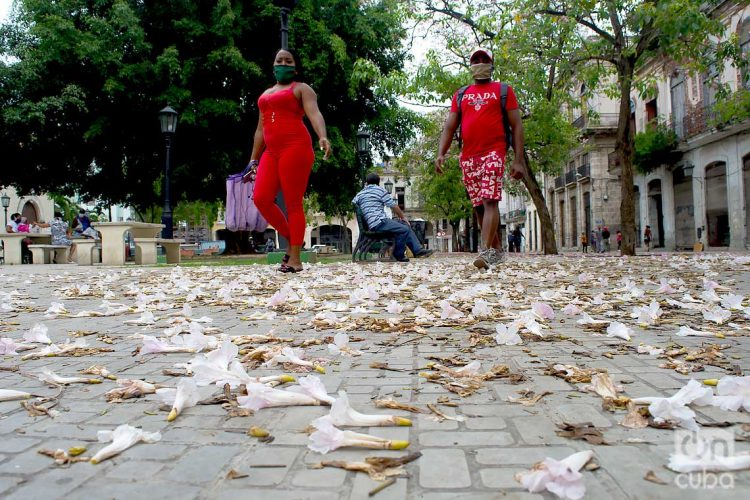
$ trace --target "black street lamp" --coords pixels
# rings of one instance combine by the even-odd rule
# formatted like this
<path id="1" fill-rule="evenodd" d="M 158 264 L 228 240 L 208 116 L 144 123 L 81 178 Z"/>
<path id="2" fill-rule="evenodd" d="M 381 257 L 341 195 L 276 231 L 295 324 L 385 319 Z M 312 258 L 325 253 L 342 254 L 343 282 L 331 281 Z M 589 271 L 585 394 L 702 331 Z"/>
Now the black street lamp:
<path id="1" fill-rule="evenodd" d="M 10 206 L 10 197 L 6 194 L 8 193 L 2 193 L 4 194 L 0 197 L 0 201 L 4 209 L 5 215 L 5 222 L 4 226 L 7 227 L 7 223 L 8 217 L 7 215 L 9 206 Z"/>
<path id="2" fill-rule="evenodd" d="M 369 147 L 370 134 L 366 131 L 364 129 L 360 129 L 356 135 L 357 143 L 357 148 L 358 158 L 360 165 L 360 173 L 361 181 L 364 185 L 365 177 L 365 166 L 366 156 L 369 152 L 370 146 Z"/>
<path id="3" fill-rule="evenodd" d="M 289 15 L 293 9 L 299 2 L 299 0 L 273 0 L 273 4 L 280 8 L 280 13 L 281 25 L 280 29 L 281 39 L 281 49 L 288 50 L 289 46 L 288 41 L 288 21 Z M 287 214 L 284 197 L 282 193 L 279 191 L 276 197 L 276 203 L 284 214 Z M 280 248 L 287 248 L 288 244 L 287 240 L 279 234 L 278 236 Z"/>
<path id="4" fill-rule="evenodd" d="M 281 13 L 281 49 L 288 49 L 288 18 L 291 11 L 299 2 L 299 0 L 274 0 L 274 4 L 280 7 Z"/>
<path id="5" fill-rule="evenodd" d="M 172 138 L 175 133 L 178 119 L 178 113 L 168 105 L 158 113 L 161 127 L 161 131 L 165 138 L 166 149 L 165 162 L 165 177 L 164 204 L 162 216 L 162 224 L 165 226 L 162 231 L 162 239 L 173 239 L 173 220 L 171 204 L 170 179 L 170 155 Z"/>
<path id="6" fill-rule="evenodd" d="M 390 179 L 384 183 L 384 187 L 387 192 L 389 195 L 392 194 L 393 190 L 394 184 Z"/>

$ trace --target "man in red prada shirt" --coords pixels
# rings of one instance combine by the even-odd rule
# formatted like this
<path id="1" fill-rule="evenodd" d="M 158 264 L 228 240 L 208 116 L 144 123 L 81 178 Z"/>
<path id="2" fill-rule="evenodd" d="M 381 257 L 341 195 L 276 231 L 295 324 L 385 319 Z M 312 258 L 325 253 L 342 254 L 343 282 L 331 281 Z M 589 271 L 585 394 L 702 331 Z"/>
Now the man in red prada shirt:
<path id="1" fill-rule="evenodd" d="M 499 221 L 498 203 L 501 199 L 507 147 L 501 105 L 501 82 L 492 81 L 493 61 L 491 51 L 479 48 L 473 51 L 470 57 L 470 68 L 474 82 L 464 92 L 460 105 L 460 121 L 463 143 L 460 159 L 464 182 L 481 228 L 483 249 L 473 263 L 477 268 L 488 269 L 490 265 L 502 262 L 505 256 L 497 234 Z M 507 116 L 511 126 L 514 155 L 510 175 L 516 179 L 521 179 L 525 171 L 523 148 L 523 128 L 517 100 L 513 88 L 508 85 L 506 103 Z M 442 174 L 442 167 L 459 123 L 459 112 L 456 93 L 453 97 L 451 109 L 441 135 L 436 163 L 436 171 Z"/>

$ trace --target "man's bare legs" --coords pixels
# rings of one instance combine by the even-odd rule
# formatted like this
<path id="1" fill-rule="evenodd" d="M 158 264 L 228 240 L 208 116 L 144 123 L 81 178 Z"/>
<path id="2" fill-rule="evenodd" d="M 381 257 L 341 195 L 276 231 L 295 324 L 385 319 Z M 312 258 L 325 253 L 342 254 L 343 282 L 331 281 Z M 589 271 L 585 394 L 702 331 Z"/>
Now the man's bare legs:
<path id="1" fill-rule="evenodd" d="M 489 269 L 490 265 L 504 261 L 504 254 L 501 247 L 498 233 L 499 213 L 497 200 L 482 199 L 482 206 L 475 207 L 478 220 L 481 226 L 481 233 L 483 249 L 474 261 L 474 266 L 480 269 Z"/>
<path id="2" fill-rule="evenodd" d="M 492 200 L 484 199 L 482 200 L 484 212 L 481 222 L 482 241 L 486 249 L 493 248 L 498 248 L 494 246 L 496 240 L 499 247 L 498 229 L 499 219 L 498 200 Z"/>
<path id="3" fill-rule="evenodd" d="M 497 207 L 495 210 L 497 217 L 495 218 L 494 235 L 491 246 L 487 245 L 485 236 L 486 232 L 484 225 L 484 219 L 485 208 L 484 204 L 474 207 L 474 211 L 482 237 L 483 249 L 494 248 L 499 251 L 502 249 L 500 243 L 499 235 L 497 229 L 497 223 L 499 219 L 499 214 L 497 211 Z M 495 200 L 495 208 L 499 202 Z M 486 201 L 492 201 L 494 200 L 483 200 Z"/>

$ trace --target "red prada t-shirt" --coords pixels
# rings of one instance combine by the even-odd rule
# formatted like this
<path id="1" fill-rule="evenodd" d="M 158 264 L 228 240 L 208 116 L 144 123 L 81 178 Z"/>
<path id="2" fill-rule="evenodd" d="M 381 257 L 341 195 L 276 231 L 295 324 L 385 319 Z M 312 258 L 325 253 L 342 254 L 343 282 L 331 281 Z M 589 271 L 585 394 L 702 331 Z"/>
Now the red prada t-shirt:
<path id="1" fill-rule="evenodd" d="M 468 157 L 494 150 L 505 151 L 505 136 L 501 106 L 501 82 L 489 82 L 480 84 L 472 84 L 465 90 L 461 103 L 461 131 L 463 142 L 462 157 Z M 508 86 L 506 105 L 508 111 L 518 109 L 518 103 L 513 88 Z M 451 112 L 458 112 L 456 102 L 458 90 L 452 98 Z"/>

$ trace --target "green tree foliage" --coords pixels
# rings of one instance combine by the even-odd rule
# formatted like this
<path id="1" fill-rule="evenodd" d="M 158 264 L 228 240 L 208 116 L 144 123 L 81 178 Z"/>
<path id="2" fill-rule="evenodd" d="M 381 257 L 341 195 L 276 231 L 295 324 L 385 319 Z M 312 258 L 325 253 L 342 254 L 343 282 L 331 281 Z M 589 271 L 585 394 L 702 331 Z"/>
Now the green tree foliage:
<path id="1" fill-rule="evenodd" d="M 468 68 L 468 57 L 473 47 L 482 46 L 494 51 L 495 78 L 513 86 L 522 109 L 526 140 L 527 163 L 533 173 L 522 180 L 540 215 L 545 253 L 557 253 L 552 222 L 536 177 L 545 174 L 556 175 L 567 162 L 568 153 L 578 140 L 577 131 L 562 111 L 565 105 L 574 105 L 566 88 L 571 75 L 561 70 L 565 51 L 577 41 L 570 36 L 571 29 L 541 17 L 524 19 L 517 14 L 517 4 L 513 2 L 482 2 L 477 0 L 432 2 L 427 0 L 411 0 L 413 16 L 430 40 L 439 47 L 429 51 L 413 77 L 405 87 L 404 93 L 413 100 L 428 104 L 444 104 L 462 86 L 472 81 Z"/>
<path id="2" fill-rule="evenodd" d="M 677 161 L 682 154 L 676 151 L 679 141 L 676 133 L 665 122 L 654 121 L 643 131 L 635 134 L 634 141 L 634 150 L 633 163 L 635 168 L 642 174 L 647 174 L 656 168 L 665 164 L 670 165 Z"/>
<path id="3" fill-rule="evenodd" d="M 190 226 L 206 225 L 210 229 L 213 223 L 217 218 L 220 202 L 194 201 L 181 200 L 176 206 L 173 211 L 173 216 L 175 221 L 184 221 Z"/>
<path id="4" fill-rule="evenodd" d="M 153 3 L 136 0 L 19 0 L 12 21 L 0 28 L 0 87 L 0 152 L 5 164 L 14 168 L 0 171 L 0 184 L 14 184 L 21 192 L 50 190 L 130 204 L 143 212 L 161 201 L 153 186 L 163 171 L 163 146 L 156 112 L 168 103 L 181 114 L 173 147 L 173 192 L 176 199 L 213 201 L 224 196 L 224 176 L 241 170 L 247 162 L 258 115 L 257 97 L 273 83 L 272 58 L 279 45 L 279 9 L 269 0 L 165 0 Z M 298 51 L 304 70 L 303 80 L 316 90 L 334 150 L 334 158 L 323 163 L 319 154 L 310 183 L 322 209 L 335 213 L 347 211 L 357 186 L 354 136 L 361 122 L 369 124 L 374 148 L 396 150 L 406 142 L 415 117 L 398 107 L 393 98 L 372 91 L 367 82 L 353 78 L 355 64 L 367 64 L 385 75 L 402 68 L 404 56 L 400 41 L 407 35 L 400 23 L 404 11 L 392 0 L 302 0 L 290 17 L 290 45 Z"/>
<path id="5" fill-rule="evenodd" d="M 743 88 L 730 94 L 724 99 L 717 102 L 712 109 L 712 117 L 709 121 L 709 124 L 719 129 L 742 122 L 750 118 L 750 91 Z"/>
<path id="6" fill-rule="evenodd" d="M 472 216 L 472 206 L 462 182 L 462 174 L 456 154 L 447 160 L 444 166 L 442 176 L 436 173 L 433 160 L 435 148 L 440 135 L 445 117 L 445 112 L 434 112 L 427 117 L 423 124 L 422 134 L 401 156 L 396 159 L 395 167 L 406 179 L 413 179 L 416 192 L 423 201 L 423 210 L 430 219 L 447 219 L 453 228 L 453 247 L 457 248 L 458 227 L 461 220 Z"/>

